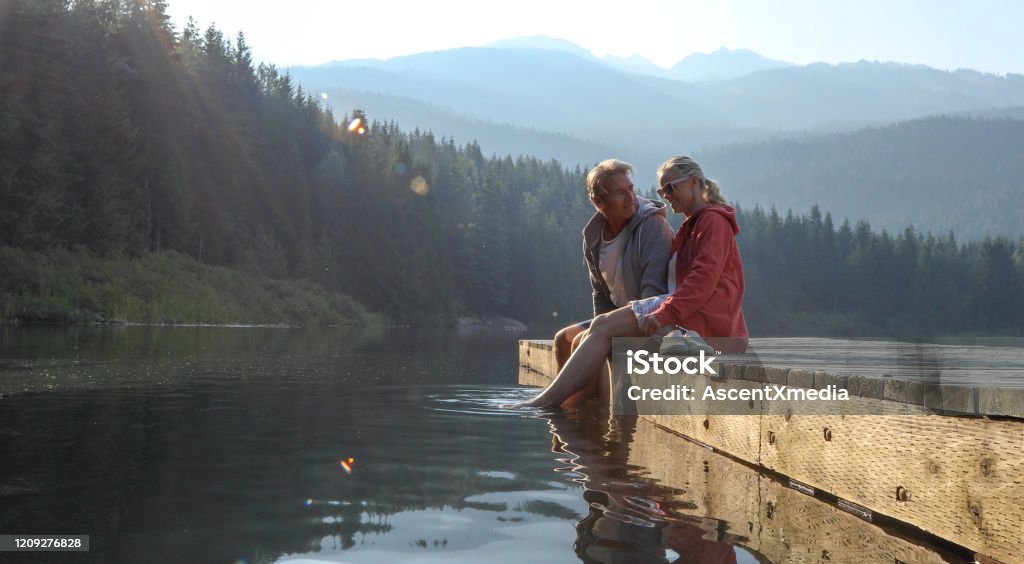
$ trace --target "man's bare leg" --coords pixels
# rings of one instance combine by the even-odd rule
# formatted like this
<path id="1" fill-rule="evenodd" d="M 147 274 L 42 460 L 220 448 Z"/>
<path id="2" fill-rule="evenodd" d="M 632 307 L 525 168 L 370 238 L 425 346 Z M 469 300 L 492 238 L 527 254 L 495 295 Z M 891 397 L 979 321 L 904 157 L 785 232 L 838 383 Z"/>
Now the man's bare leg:
<path id="1" fill-rule="evenodd" d="M 559 330 L 554 337 L 554 347 L 558 370 L 560 371 L 570 356 L 577 339 L 585 330 L 580 324 L 576 324 Z"/>
<path id="2" fill-rule="evenodd" d="M 593 380 L 580 390 L 562 402 L 561 406 L 566 407 L 580 403 L 584 403 L 594 397 L 598 390 L 598 379 L 601 374 L 596 374 Z M 573 340 L 571 350 L 573 353 L 577 349 L 582 341 L 588 335 L 588 330 L 582 330 Z M 559 372 L 560 372 L 565 363 L 559 364 Z"/>

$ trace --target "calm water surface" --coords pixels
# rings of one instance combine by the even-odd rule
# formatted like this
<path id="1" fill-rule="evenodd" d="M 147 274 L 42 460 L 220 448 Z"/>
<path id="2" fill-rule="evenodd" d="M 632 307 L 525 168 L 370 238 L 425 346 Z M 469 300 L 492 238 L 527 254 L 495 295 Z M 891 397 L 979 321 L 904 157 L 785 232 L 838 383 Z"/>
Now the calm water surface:
<path id="1" fill-rule="evenodd" d="M 517 378 L 516 336 L 476 337 L 417 330 L 108 327 L 0 329 L 0 534 L 90 534 L 91 551 L 77 554 L 0 554 L 3 561 L 148 562 L 536 562 L 755 562 L 760 559 L 743 548 L 712 540 L 695 522 L 674 513 L 681 493 L 643 481 L 644 469 L 626 464 L 631 425 L 591 411 L 521 414 L 499 409 L 498 404 L 531 394 L 513 385 Z"/>

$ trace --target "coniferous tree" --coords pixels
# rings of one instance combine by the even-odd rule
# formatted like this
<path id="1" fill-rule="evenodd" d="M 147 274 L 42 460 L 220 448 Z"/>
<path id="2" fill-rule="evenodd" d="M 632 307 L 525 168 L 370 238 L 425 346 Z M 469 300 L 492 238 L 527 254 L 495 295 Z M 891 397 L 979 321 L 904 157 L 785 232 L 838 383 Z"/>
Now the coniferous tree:
<path id="1" fill-rule="evenodd" d="M 1020 283 L 1013 265 L 1013 250 L 1006 239 L 985 239 L 979 246 L 973 291 L 978 325 L 986 329 L 996 331 L 1009 328 L 1021 322 L 1021 313 L 1024 309 L 1024 305 L 1020 301 Z"/>

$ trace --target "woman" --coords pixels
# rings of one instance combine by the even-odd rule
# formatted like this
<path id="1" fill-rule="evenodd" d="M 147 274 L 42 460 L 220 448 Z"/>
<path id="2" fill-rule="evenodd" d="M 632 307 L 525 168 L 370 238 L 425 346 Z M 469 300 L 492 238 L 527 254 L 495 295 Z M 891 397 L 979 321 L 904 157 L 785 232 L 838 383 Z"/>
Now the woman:
<path id="1" fill-rule="evenodd" d="M 702 334 L 713 347 L 724 352 L 743 352 L 746 348 L 748 334 L 741 308 L 744 290 L 742 263 L 735 237 L 739 232 L 734 209 L 728 206 L 716 182 L 706 178 L 700 166 L 692 158 L 681 156 L 668 160 L 658 168 L 659 186 L 658 194 L 670 204 L 674 212 L 686 214 L 687 218 L 677 233 L 673 243 L 668 288 L 675 288 L 672 294 L 643 299 L 594 318 L 588 333 L 549 387 L 536 397 L 515 407 L 557 406 L 589 384 L 588 380 L 606 360 L 611 351 L 613 338 L 664 335 L 677 326 Z M 607 386 L 601 385 L 602 400 L 607 400 Z"/>

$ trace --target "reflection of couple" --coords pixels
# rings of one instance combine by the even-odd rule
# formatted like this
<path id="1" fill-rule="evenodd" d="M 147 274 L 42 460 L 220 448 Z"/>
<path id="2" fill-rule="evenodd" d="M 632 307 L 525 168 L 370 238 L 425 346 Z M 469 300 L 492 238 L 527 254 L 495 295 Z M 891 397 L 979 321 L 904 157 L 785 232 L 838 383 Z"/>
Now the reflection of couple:
<path id="1" fill-rule="evenodd" d="M 517 407 L 554 406 L 586 400 L 597 390 L 603 403 L 608 400 L 608 379 L 600 377 L 615 337 L 663 336 L 678 327 L 699 344 L 699 336 L 724 353 L 745 351 L 748 334 L 741 308 L 744 291 L 743 269 L 736 239 L 739 230 L 734 209 L 724 199 L 716 182 L 707 178 L 699 165 L 690 157 L 679 156 L 668 160 L 658 168 L 659 195 L 677 212 L 687 217 L 673 239 L 662 204 L 638 197 L 634 191 L 630 165 L 616 160 L 604 161 L 588 173 L 587 188 L 597 212 L 584 231 L 585 253 L 594 292 L 594 320 L 562 329 L 556 336 L 555 344 L 560 370 L 554 382 L 539 395 Z"/>
<path id="2" fill-rule="evenodd" d="M 693 505 L 676 499 L 680 492 L 633 478 L 635 467 L 628 466 L 628 454 L 636 418 L 626 417 L 607 418 L 593 413 L 567 411 L 547 418 L 554 438 L 553 451 L 571 456 L 572 470 L 582 476 L 579 480 L 584 487 L 583 497 L 588 503 L 588 514 L 577 522 L 575 550 L 581 560 L 588 563 L 637 562 L 670 562 L 671 551 L 678 555 L 674 562 L 727 564 L 736 562 L 735 548 L 722 541 L 721 535 L 708 539 L 709 533 L 690 518 L 675 514 L 672 510 Z"/>

